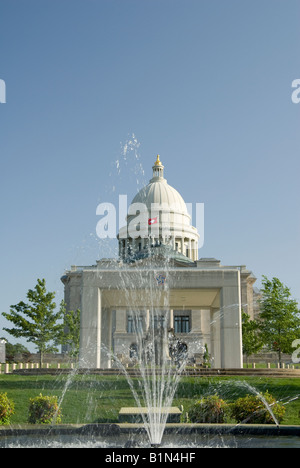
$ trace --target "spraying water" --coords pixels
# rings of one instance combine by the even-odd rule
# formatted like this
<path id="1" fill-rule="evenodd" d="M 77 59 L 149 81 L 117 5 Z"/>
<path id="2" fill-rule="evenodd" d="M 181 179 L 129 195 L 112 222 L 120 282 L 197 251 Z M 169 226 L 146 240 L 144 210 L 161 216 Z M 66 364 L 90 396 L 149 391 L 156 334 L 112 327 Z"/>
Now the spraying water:
<path id="1" fill-rule="evenodd" d="M 276 417 L 275 416 L 271 406 L 267 401 L 263 394 L 261 393 L 254 387 L 247 382 L 245 381 L 241 381 L 237 383 L 239 384 L 238 385 L 242 386 L 248 389 L 251 393 L 255 395 L 261 400 L 265 407 L 268 412 L 269 412 L 277 427 L 279 428 L 279 423 Z"/>
<path id="2" fill-rule="evenodd" d="M 113 362 L 121 369 L 127 379 L 138 408 L 147 408 L 147 411 L 140 411 L 151 444 L 160 444 L 172 402 L 178 385 L 179 379 L 187 360 L 187 356 L 180 347 L 180 341 L 174 334 L 173 325 L 170 321 L 170 305 L 169 286 L 166 280 L 170 266 L 170 259 L 166 251 L 159 259 L 155 256 L 154 239 L 149 237 L 142 240 L 142 257 L 147 259 L 145 267 L 135 269 L 135 279 L 128 289 L 128 269 L 120 269 L 119 276 L 120 284 L 119 288 L 125 295 L 127 307 L 128 320 L 131 334 L 133 332 L 133 343 L 130 348 L 131 365 L 135 373 L 128 372 L 127 364 L 117 352 L 112 357 Z M 121 153 L 114 164 L 119 182 L 125 176 L 128 184 L 128 177 L 133 177 L 137 192 L 146 186 L 145 173 L 141 162 L 140 151 L 140 143 L 133 133 L 121 146 Z M 122 254 L 126 257 L 128 247 L 134 252 L 134 247 L 131 242 Z M 140 307 L 142 302 L 147 308 Z"/>
<path id="3" fill-rule="evenodd" d="M 122 371 L 126 377 L 137 405 L 141 410 L 141 416 L 151 444 L 156 445 L 160 444 L 178 383 L 187 361 L 187 355 L 181 347 L 180 343 L 169 323 L 169 289 L 166 282 L 159 288 L 154 289 L 153 282 L 149 279 L 149 275 L 155 278 L 159 275 L 159 271 L 155 269 L 155 262 L 150 260 L 152 268 L 148 264 L 146 276 L 144 270 L 138 271 L 137 289 L 126 290 L 126 272 L 120 273 L 121 283 L 121 289 L 125 292 L 127 304 L 131 304 L 129 315 L 135 343 L 131 350 L 131 362 L 130 373 L 125 363 L 116 355 L 112 355 L 112 359 Z M 138 306 L 140 302 L 140 294 L 133 294 L 143 289 L 143 299 L 148 308 L 143 314 Z M 165 259 L 164 270 L 167 275 L 168 267 L 168 259 Z M 146 412 L 141 409 L 147 408 Z"/>

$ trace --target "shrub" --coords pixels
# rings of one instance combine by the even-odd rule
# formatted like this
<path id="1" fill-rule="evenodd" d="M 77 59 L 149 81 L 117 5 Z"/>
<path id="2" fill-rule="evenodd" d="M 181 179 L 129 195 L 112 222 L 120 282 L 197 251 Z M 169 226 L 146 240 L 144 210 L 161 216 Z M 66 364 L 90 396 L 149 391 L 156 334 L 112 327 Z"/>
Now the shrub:
<path id="1" fill-rule="evenodd" d="M 42 424 L 61 423 L 61 411 L 59 408 L 56 396 L 44 396 L 41 394 L 34 398 L 30 399 L 29 412 L 29 417 L 28 422 L 34 424 Z"/>
<path id="2" fill-rule="evenodd" d="M 5 425 L 10 424 L 10 416 L 15 413 L 14 412 L 14 405 L 13 401 L 9 400 L 7 396 L 7 393 L 0 393 L 0 425 Z"/>
<path id="3" fill-rule="evenodd" d="M 201 399 L 195 402 L 190 409 L 188 414 L 190 422 L 195 423 L 224 423 L 226 414 L 227 407 L 227 403 L 223 400 L 216 394 Z"/>
<path id="4" fill-rule="evenodd" d="M 262 397 L 270 407 L 275 417 L 280 424 L 284 416 L 285 412 L 285 407 L 281 404 L 277 403 L 275 398 L 267 392 L 263 394 L 259 395 L 248 395 L 235 401 L 231 406 L 231 414 L 235 419 L 239 423 L 264 424 L 274 424 L 274 420 L 270 412 L 262 400 Z"/>

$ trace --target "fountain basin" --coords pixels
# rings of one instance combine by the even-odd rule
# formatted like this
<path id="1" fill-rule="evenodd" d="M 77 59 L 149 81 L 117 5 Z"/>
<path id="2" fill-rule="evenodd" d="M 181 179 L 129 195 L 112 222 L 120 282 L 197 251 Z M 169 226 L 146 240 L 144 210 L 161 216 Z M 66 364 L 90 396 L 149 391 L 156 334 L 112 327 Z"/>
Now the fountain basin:
<path id="1" fill-rule="evenodd" d="M 72 448 L 76 447 L 81 448 L 95 447 L 100 448 L 131 448 L 151 448 L 144 425 L 140 424 L 88 424 L 86 425 L 59 425 L 48 427 L 35 425 L 0 427 L 0 448 L 18 448 L 29 447 L 44 448 L 53 447 Z M 300 426 L 288 426 L 262 425 L 200 424 L 166 424 L 161 446 L 163 448 L 190 448 L 195 449 L 199 448 L 214 447 L 254 448 L 258 447 L 269 448 L 300 448 Z"/>

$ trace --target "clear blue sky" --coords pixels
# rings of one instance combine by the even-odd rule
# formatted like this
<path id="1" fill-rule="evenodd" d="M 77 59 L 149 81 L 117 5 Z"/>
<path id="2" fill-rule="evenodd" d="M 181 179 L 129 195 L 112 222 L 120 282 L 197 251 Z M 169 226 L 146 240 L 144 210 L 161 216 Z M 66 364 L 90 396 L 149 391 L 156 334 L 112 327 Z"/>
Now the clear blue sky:
<path id="1" fill-rule="evenodd" d="M 92 265 L 98 257 L 109 256 L 111 251 L 107 243 L 100 243 L 96 236 L 96 206 L 102 201 L 115 202 L 119 193 L 127 193 L 130 201 L 142 182 L 150 179 L 156 154 L 160 153 L 168 182 L 181 193 L 186 202 L 205 204 L 205 242 L 199 257 L 217 257 L 225 264 L 245 264 L 255 273 L 259 287 L 262 275 L 279 277 L 291 290 L 294 297 L 300 301 L 299 252 L 300 230 L 299 210 L 300 138 L 300 105 L 291 102 L 292 81 L 300 77 L 300 0 L 0 0 L 0 78 L 6 82 L 6 104 L 0 104 L 1 277 L 0 312 L 9 310 L 9 306 L 25 299 L 27 290 L 35 286 L 37 278 L 45 278 L 49 290 L 57 292 L 57 303 L 63 298 L 62 273 L 73 264 Z M 0 316 L 0 333 L 15 342 L 1 330 L 3 326 L 11 326 Z M 137 138 L 134 147 L 125 145 L 133 134 Z M 145 175 L 135 166 L 142 165 Z"/>

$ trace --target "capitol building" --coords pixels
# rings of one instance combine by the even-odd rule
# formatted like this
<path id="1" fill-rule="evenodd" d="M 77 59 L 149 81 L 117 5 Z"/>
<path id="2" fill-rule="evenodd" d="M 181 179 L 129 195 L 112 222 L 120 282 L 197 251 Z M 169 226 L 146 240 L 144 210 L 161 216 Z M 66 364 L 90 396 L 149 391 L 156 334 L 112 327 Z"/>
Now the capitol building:
<path id="1" fill-rule="evenodd" d="M 119 257 L 99 260 L 92 266 L 73 266 L 61 277 L 64 284 L 67 310 L 81 310 L 80 340 L 80 366 L 86 368 L 110 368 L 114 366 L 114 355 L 125 365 L 134 365 L 134 359 L 150 332 L 157 336 L 160 330 L 165 330 L 180 341 L 190 362 L 202 364 L 204 349 L 208 350 L 211 364 L 213 368 L 239 368 L 243 367 L 241 309 L 253 318 L 256 311 L 256 294 L 253 286 L 256 280 L 252 272 L 243 265 L 225 266 L 215 258 L 198 258 L 198 247 L 202 241 L 199 232 L 192 224 L 186 204 L 179 192 L 168 183 L 164 176 L 164 166 L 157 155 L 151 180 L 133 199 L 126 218 L 126 226 L 120 228 L 118 235 Z"/>

